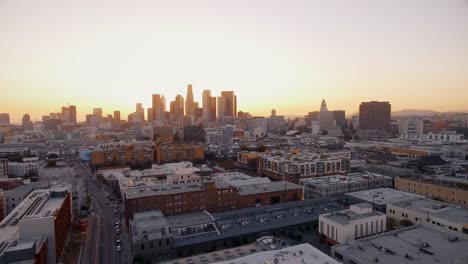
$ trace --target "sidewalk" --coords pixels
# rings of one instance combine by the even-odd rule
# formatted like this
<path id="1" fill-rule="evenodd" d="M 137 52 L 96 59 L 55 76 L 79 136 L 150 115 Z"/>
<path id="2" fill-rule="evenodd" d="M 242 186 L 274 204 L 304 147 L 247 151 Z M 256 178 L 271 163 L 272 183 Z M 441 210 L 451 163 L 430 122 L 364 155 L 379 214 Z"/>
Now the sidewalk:
<path id="1" fill-rule="evenodd" d="M 129 232 L 126 219 L 124 216 L 120 216 L 121 222 L 121 227 L 123 232 L 121 234 L 121 248 L 122 246 L 121 259 L 123 264 L 129 264 L 133 263 L 133 257 L 131 252 L 130 241 Z"/>

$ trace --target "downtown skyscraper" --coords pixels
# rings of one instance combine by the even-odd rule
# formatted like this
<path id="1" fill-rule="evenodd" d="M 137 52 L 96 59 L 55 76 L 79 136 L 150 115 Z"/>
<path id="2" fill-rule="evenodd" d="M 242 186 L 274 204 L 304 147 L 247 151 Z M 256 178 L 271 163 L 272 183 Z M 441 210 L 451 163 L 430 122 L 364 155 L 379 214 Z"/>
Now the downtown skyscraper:
<path id="1" fill-rule="evenodd" d="M 188 84 L 187 89 L 187 91 L 185 103 L 185 114 L 186 116 L 190 116 L 194 115 L 195 110 L 195 106 L 193 94 L 192 85 L 190 84 Z"/>

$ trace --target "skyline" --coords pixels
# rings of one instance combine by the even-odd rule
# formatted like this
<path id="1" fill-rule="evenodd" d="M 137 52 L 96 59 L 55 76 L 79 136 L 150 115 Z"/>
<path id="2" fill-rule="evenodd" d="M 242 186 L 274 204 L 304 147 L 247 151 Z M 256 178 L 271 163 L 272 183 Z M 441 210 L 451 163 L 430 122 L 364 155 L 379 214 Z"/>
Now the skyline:
<path id="1" fill-rule="evenodd" d="M 266 117 L 273 108 L 281 115 L 303 115 L 319 109 L 321 100 L 326 99 L 330 109 L 343 109 L 349 114 L 356 112 L 361 101 L 390 101 L 393 111 L 404 109 L 424 109 L 440 111 L 466 110 L 468 78 L 468 36 L 466 32 L 468 1 L 361 1 L 350 4 L 345 1 L 298 1 L 293 4 L 276 1 L 239 1 L 235 4 L 221 1 L 203 1 L 195 3 L 180 1 L 168 3 L 153 1 L 141 1 L 137 4 L 109 1 L 93 1 L 67 2 L 51 0 L 41 2 L 7 0 L 0 2 L 0 112 L 10 112 L 11 121 L 17 123 L 24 113 L 29 113 L 33 121 L 50 112 L 56 112 L 69 103 L 77 106 L 79 121 L 95 107 L 101 107 L 106 114 L 119 109 L 124 117 L 135 110 L 135 103 L 142 103 L 145 109 L 151 105 L 151 94 L 164 94 L 169 101 L 179 94 L 185 97 L 186 84 L 193 83 L 194 101 L 201 102 L 202 91 L 209 88 L 216 97 L 223 90 L 234 90 L 238 98 L 238 110 Z"/>

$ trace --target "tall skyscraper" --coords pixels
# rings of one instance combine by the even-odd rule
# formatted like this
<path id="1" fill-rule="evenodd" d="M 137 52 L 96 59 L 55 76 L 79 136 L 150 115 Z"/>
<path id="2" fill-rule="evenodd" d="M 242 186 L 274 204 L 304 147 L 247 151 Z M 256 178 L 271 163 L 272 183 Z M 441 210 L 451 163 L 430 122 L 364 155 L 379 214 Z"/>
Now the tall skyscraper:
<path id="1" fill-rule="evenodd" d="M 144 109 L 142 105 L 142 103 L 137 103 L 136 106 L 136 116 L 138 120 L 143 121 L 145 120 L 144 115 Z"/>
<path id="2" fill-rule="evenodd" d="M 0 113 L 0 124 L 3 125 L 9 125 L 10 123 L 10 117 L 8 113 Z"/>
<path id="3" fill-rule="evenodd" d="M 209 90 L 204 90 L 202 96 L 202 101 L 203 115 L 203 119 L 206 121 L 211 121 L 211 114 L 210 116 L 211 110 L 211 91 Z"/>
<path id="4" fill-rule="evenodd" d="M 210 121 L 216 121 L 217 118 L 216 113 L 217 115 L 216 108 L 216 97 L 212 96 L 214 97 L 210 97 Z"/>
<path id="5" fill-rule="evenodd" d="M 236 116 L 237 108 L 237 97 L 235 96 L 233 91 L 222 91 L 221 94 L 221 96 L 225 98 L 225 116 Z"/>
<path id="6" fill-rule="evenodd" d="M 147 121 L 150 122 L 154 121 L 154 112 L 152 108 L 147 108 Z"/>
<path id="7" fill-rule="evenodd" d="M 336 125 L 340 127 L 346 126 L 347 122 L 346 123 L 345 112 L 344 110 L 334 110 L 333 113 L 334 120 L 336 121 Z"/>
<path id="8" fill-rule="evenodd" d="M 226 98 L 221 96 L 219 97 L 217 97 L 217 117 L 220 119 L 224 118 L 226 115 Z"/>
<path id="9" fill-rule="evenodd" d="M 103 113 L 102 108 L 94 108 L 93 111 L 93 116 L 98 118 L 102 118 L 103 117 Z"/>
<path id="10" fill-rule="evenodd" d="M 273 109 L 271 111 L 271 117 L 275 117 L 276 115 L 276 111 L 277 110 Z"/>
<path id="11" fill-rule="evenodd" d="M 336 124 L 333 116 L 333 112 L 328 111 L 328 109 L 325 100 L 322 100 L 322 101 L 319 114 L 318 116 L 319 124 L 321 130 L 326 130 L 331 129 L 336 127 Z"/>
<path id="12" fill-rule="evenodd" d="M 183 95 L 178 94 L 175 99 L 174 104 L 174 116 L 177 118 L 184 115 L 184 97 L 181 96 Z"/>
<path id="13" fill-rule="evenodd" d="M 188 84 L 187 89 L 187 91 L 185 103 L 185 115 L 190 116 L 194 115 L 194 108 L 195 110 L 194 104 L 194 100 L 192 86 L 191 84 Z"/>
<path id="14" fill-rule="evenodd" d="M 69 108 L 64 106 L 61 109 L 62 122 L 67 123 L 71 122 L 70 121 Z"/>
<path id="15" fill-rule="evenodd" d="M 381 130 L 391 132 L 391 104 L 388 102 L 384 102 L 373 101 L 369 102 L 361 102 L 359 109 L 359 129 L 364 130 Z"/>
<path id="16" fill-rule="evenodd" d="M 116 110 L 113 112 L 113 117 L 115 122 L 120 123 L 121 119 L 121 116 L 120 111 Z"/>
<path id="17" fill-rule="evenodd" d="M 30 115 L 28 114 L 24 114 L 22 118 L 22 127 L 25 129 L 30 129 L 32 127 L 32 123 L 30 119 Z"/>
<path id="18" fill-rule="evenodd" d="M 71 123 L 77 123 L 77 110 L 75 105 L 70 105 L 69 108 L 69 119 Z"/>
<path id="19" fill-rule="evenodd" d="M 152 108 L 154 113 L 153 117 L 155 121 L 159 121 L 163 120 L 165 110 L 162 98 L 163 97 L 159 94 L 153 94 L 152 97 Z"/>

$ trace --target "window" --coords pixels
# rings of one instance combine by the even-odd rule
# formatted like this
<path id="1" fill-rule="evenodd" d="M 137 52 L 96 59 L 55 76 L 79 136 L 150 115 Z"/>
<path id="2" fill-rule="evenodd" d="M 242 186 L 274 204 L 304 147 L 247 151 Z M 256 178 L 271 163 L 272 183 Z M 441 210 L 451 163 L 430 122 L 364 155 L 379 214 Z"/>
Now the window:
<path id="1" fill-rule="evenodd" d="M 358 226 L 357 225 L 353 226 L 355 227 L 355 238 L 359 237 L 358 236 Z"/>

